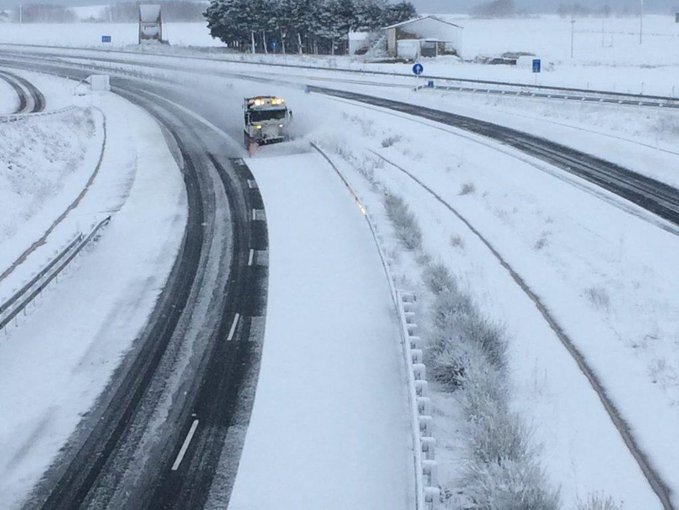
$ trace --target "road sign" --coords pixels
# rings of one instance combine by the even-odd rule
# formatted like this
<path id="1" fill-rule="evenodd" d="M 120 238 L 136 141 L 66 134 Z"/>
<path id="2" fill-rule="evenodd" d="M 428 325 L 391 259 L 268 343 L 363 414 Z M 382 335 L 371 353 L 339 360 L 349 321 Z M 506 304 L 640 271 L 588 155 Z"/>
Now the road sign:
<path id="1" fill-rule="evenodd" d="M 422 74 L 424 70 L 424 68 L 422 64 L 417 63 L 413 66 L 412 70 L 414 74 L 418 76 Z"/>
<path id="2" fill-rule="evenodd" d="M 533 59 L 532 63 L 532 67 L 533 73 L 540 73 L 541 71 L 541 60 L 539 59 Z"/>
<path id="3" fill-rule="evenodd" d="M 109 35 L 102 35 L 101 38 L 101 42 L 104 43 L 111 43 L 112 39 L 113 38 Z"/>

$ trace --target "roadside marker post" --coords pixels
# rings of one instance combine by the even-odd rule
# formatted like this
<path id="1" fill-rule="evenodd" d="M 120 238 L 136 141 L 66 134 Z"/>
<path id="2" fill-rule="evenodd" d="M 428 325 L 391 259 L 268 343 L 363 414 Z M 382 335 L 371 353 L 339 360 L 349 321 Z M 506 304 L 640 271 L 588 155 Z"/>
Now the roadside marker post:
<path id="1" fill-rule="evenodd" d="M 538 80 L 538 76 L 541 72 L 541 59 L 533 59 L 532 62 L 532 71 L 534 75 L 535 79 L 535 84 L 537 85 Z"/>
<path id="2" fill-rule="evenodd" d="M 416 75 L 417 79 L 417 84 L 415 88 L 415 91 L 417 91 L 419 87 L 420 78 L 422 75 L 424 71 L 424 69 L 423 65 L 419 63 L 415 63 L 412 68 L 412 72 Z"/>

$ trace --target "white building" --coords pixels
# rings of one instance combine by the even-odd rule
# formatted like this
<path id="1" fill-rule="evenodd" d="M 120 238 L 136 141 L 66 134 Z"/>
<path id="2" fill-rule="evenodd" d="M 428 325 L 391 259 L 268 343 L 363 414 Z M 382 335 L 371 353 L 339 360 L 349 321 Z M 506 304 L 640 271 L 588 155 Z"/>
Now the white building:
<path id="1" fill-rule="evenodd" d="M 409 60 L 414 60 L 420 57 L 434 57 L 440 55 L 457 55 L 461 54 L 463 27 L 431 15 L 402 22 L 385 28 L 387 35 L 387 48 L 389 56 L 396 58 L 401 58 Z"/>

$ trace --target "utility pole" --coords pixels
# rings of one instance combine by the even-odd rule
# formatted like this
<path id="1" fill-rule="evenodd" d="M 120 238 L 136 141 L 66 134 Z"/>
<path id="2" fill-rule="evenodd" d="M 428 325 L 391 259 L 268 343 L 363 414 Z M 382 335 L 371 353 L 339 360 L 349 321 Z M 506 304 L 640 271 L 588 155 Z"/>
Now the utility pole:
<path id="1" fill-rule="evenodd" d="M 23 22 L 23 4 L 20 0 L 19 7 L 19 24 L 21 25 Z"/>
<path id="2" fill-rule="evenodd" d="M 574 15 L 571 19 L 571 59 L 575 58 L 574 57 L 574 32 L 575 18 Z"/>
<path id="3" fill-rule="evenodd" d="M 640 44 L 644 44 L 643 43 L 644 13 L 644 0 L 640 0 L 640 29 L 639 33 L 640 37 Z"/>

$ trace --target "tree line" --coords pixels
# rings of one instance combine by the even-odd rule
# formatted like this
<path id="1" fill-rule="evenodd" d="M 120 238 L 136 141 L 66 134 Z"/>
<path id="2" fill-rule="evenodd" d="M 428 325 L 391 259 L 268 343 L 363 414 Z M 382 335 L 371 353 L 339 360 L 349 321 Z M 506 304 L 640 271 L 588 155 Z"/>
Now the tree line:
<path id="1" fill-rule="evenodd" d="M 103 7 L 99 15 L 91 17 L 85 20 L 79 20 L 74 10 L 57 4 L 29 3 L 22 4 L 21 15 L 18 9 L 14 11 L 11 20 L 15 22 L 34 23 L 71 23 L 79 21 L 96 22 L 109 22 L 120 23 L 137 22 L 139 17 L 139 5 L 146 2 L 136 1 L 138 2 L 120 2 Z M 163 0 L 160 4 L 162 8 L 162 17 L 164 21 L 173 22 L 197 22 L 204 21 L 204 13 L 205 5 L 187 0 Z"/>
<path id="2" fill-rule="evenodd" d="M 332 54 L 345 51 L 349 31 L 371 31 L 415 17 L 417 13 L 412 3 L 405 1 L 393 4 L 383 0 L 212 0 L 205 14 L 212 37 L 220 39 L 230 47 L 243 51 L 251 51 L 291 53 L 315 53 Z"/>

